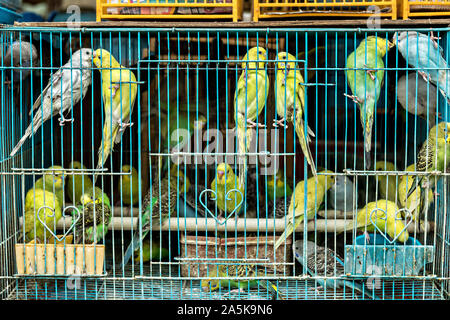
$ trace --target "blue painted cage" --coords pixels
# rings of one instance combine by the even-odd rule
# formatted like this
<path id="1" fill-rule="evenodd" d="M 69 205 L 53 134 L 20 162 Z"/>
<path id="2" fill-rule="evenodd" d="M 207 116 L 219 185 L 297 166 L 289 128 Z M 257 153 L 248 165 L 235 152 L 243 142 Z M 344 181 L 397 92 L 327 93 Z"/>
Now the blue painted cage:
<path id="1" fill-rule="evenodd" d="M 447 210 L 447 173 L 443 170 L 420 169 L 418 158 L 433 124 L 450 118 L 442 82 L 432 79 L 438 69 L 440 79 L 449 72 L 445 63 L 433 69 L 430 62 L 436 50 L 444 61 L 449 61 L 448 28 L 406 30 L 419 32 L 429 40 L 424 52 L 415 54 L 429 61 L 414 67 L 414 49 L 404 56 L 398 47 L 401 30 L 340 29 L 132 28 L 54 28 L 13 26 L 0 29 L 1 52 L 0 169 L 0 298 L 6 299 L 448 299 L 449 283 L 449 238 Z M 373 112 L 372 147 L 367 157 L 360 114 Z M 305 140 L 318 173 L 316 181 L 304 156 L 297 131 L 309 132 L 315 133 Z M 408 113 L 399 98 L 400 80 L 406 74 L 406 81 L 412 110 Z M 366 41 L 367 45 L 357 65 L 351 68 L 349 56 Z M 370 100 L 370 89 L 381 93 L 371 112 L 367 102 L 358 104 L 353 101 Z M 416 191 L 408 199 L 400 187 L 418 182 Z M 441 146 L 430 141 L 428 151 L 446 149 L 447 131 Z M 307 215 L 288 238 L 283 232 Z M 352 87 L 349 80 L 351 72 L 363 75 Z M 36 132 L 28 135 L 21 146 L 15 149 L 28 127 Z M 277 104 L 288 118 L 284 127 Z M 258 45 L 255 55 L 245 55 Z M 243 143 L 237 137 L 243 132 Z"/>

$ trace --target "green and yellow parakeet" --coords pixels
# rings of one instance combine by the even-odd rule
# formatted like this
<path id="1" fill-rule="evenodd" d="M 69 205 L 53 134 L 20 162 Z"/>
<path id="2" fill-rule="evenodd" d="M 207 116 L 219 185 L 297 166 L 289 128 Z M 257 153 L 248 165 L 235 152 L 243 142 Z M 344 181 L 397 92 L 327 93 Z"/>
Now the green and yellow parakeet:
<path id="1" fill-rule="evenodd" d="M 157 260 L 159 261 L 167 259 L 169 256 L 169 249 L 160 246 L 159 242 L 153 241 L 152 240 L 151 244 L 149 239 L 145 239 L 144 241 L 143 239 L 142 250 L 142 262 L 144 263 L 150 261 Z M 134 260 L 136 264 L 140 263 L 141 260 L 140 251 L 138 247 L 135 251 L 135 258 Z"/>
<path id="2" fill-rule="evenodd" d="M 72 175 L 68 175 L 66 184 L 67 186 L 66 192 L 69 199 L 70 199 L 71 203 L 76 204 L 80 199 L 84 192 L 87 191 L 93 187 L 92 181 L 87 174 L 83 175 L 79 174 L 74 174 Z M 82 169 L 86 170 L 86 167 L 77 161 L 70 162 L 69 168 L 74 169 L 78 169 L 76 170 Z"/>
<path id="3" fill-rule="evenodd" d="M 285 183 L 285 181 L 283 175 L 281 171 L 278 171 L 278 173 L 270 178 L 267 183 L 267 195 L 270 200 L 274 200 L 275 198 L 279 198 L 290 197 L 292 194 L 292 190 L 289 184 Z M 276 178 L 276 183 L 275 180 L 275 176 Z"/>
<path id="4" fill-rule="evenodd" d="M 380 196 L 377 198 L 391 201 L 395 203 L 397 202 L 397 187 L 396 176 L 392 175 L 377 175 L 376 178 L 378 185 Z M 393 163 L 386 161 L 377 161 L 375 164 L 375 170 L 380 171 L 394 171 L 397 169 Z"/>
<path id="5" fill-rule="evenodd" d="M 63 188 L 63 167 L 54 165 L 48 168 L 47 170 L 51 169 L 54 170 L 43 174 L 43 176 L 35 182 L 34 187 L 36 189 L 42 189 L 50 192 L 55 193 L 61 207 L 63 206 L 64 191 Z"/>
<path id="6" fill-rule="evenodd" d="M 107 51 L 103 49 L 99 49 L 94 52 L 94 57 L 93 62 L 98 69 L 99 67 L 102 77 L 102 92 L 105 115 L 104 119 L 103 136 L 102 142 L 98 152 L 98 160 L 97 169 L 102 168 L 113 148 L 113 146 L 121 141 L 122 132 L 128 127 L 132 125 L 130 121 L 137 92 L 137 84 L 135 75 L 132 71 L 120 65 L 114 57 Z M 94 185 L 96 178 L 94 175 Z"/>
<path id="7" fill-rule="evenodd" d="M 408 198 L 406 196 L 408 191 L 411 187 L 413 183 L 414 177 L 406 175 L 400 178 L 399 186 L 398 191 L 398 198 L 399 206 L 402 208 L 408 209 L 412 216 L 413 221 L 418 220 L 420 213 L 426 208 L 430 205 L 433 200 L 433 193 L 429 187 L 428 189 L 428 197 L 422 197 L 421 195 L 424 190 L 419 185 L 416 189 Z M 411 164 L 411 165 L 407 167 L 405 171 L 411 172 L 415 171 L 415 164 Z"/>
<path id="8" fill-rule="evenodd" d="M 139 178 L 137 170 L 133 167 L 129 165 L 124 165 L 121 169 L 121 173 L 130 173 L 131 171 L 131 176 L 127 175 L 121 175 L 119 183 L 119 191 L 122 200 L 125 205 L 135 204 L 138 203 L 139 197 Z"/>
<path id="9" fill-rule="evenodd" d="M 51 239 L 53 237 L 36 216 L 39 214 L 40 220 L 45 221 L 46 226 L 56 234 L 56 227 L 57 223 L 62 216 L 62 210 L 61 205 L 55 193 L 36 188 L 34 187 L 27 192 L 25 200 L 25 218 L 24 222 L 25 236 L 25 240 L 28 242 L 34 240 L 39 243 L 45 243 L 47 239 Z M 46 206 L 50 208 L 45 208 L 39 211 L 40 208 Z"/>
<path id="10" fill-rule="evenodd" d="M 372 36 L 368 36 L 367 39 L 362 40 L 357 49 L 348 56 L 346 66 L 346 71 L 347 79 L 353 95 L 346 95 L 359 105 L 361 123 L 364 129 L 365 147 L 365 167 L 369 169 L 371 161 L 370 157 L 372 128 L 376 106 L 379 98 L 384 79 L 384 70 L 379 70 L 385 67 L 383 59 L 387 51 L 395 45 L 387 40 L 379 37 Z"/>
<path id="11" fill-rule="evenodd" d="M 174 164 L 173 164 L 171 168 L 171 175 L 176 176 L 178 175 L 180 178 L 180 194 L 183 194 L 189 192 L 190 186 L 191 186 L 189 178 L 183 173 L 185 168 L 184 165 L 178 166 L 180 165 Z M 190 168 L 186 166 L 186 169 Z"/>
<path id="12" fill-rule="evenodd" d="M 323 174 L 309 178 L 306 182 L 307 192 L 306 205 L 305 209 L 305 181 L 300 181 L 296 186 L 290 202 L 287 219 L 285 230 L 281 236 L 276 240 L 274 251 L 276 251 L 280 245 L 284 243 L 285 241 L 305 219 L 305 212 L 308 220 L 309 219 L 313 218 L 316 212 L 324 200 L 326 192 L 331 188 L 334 183 L 334 179 L 333 172 L 329 170 L 319 172 Z"/>
<path id="13" fill-rule="evenodd" d="M 450 160 L 450 137 L 449 133 L 450 127 L 450 122 L 442 122 L 435 126 L 430 131 L 427 139 L 422 146 L 418 154 L 416 164 L 416 171 L 428 172 L 433 171 L 437 171 L 446 172 L 446 168 L 449 166 Z M 408 199 L 416 188 L 417 184 L 423 188 L 434 187 L 435 181 L 435 177 L 425 177 L 422 175 L 413 178 L 413 183 L 407 195 Z M 418 178 L 418 183 L 415 182 Z M 422 183 L 423 180 L 426 183 Z"/>
<path id="14" fill-rule="evenodd" d="M 268 292 L 274 300 L 278 299 L 283 300 L 285 299 L 278 289 L 276 285 L 267 280 L 239 280 L 239 278 L 248 277 L 257 277 L 258 273 L 254 265 L 244 264 L 231 264 L 227 265 L 219 265 L 211 267 L 208 275 L 212 279 L 201 279 L 201 286 L 204 291 L 215 291 L 220 289 L 225 290 L 229 288 L 238 288 L 237 292 L 242 292 L 244 289 L 261 287 L 267 290 Z M 261 276 L 264 276 L 264 268 L 261 268 Z M 235 279 L 222 279 L 220 278 L 230 278 L 235 277 Z"/>
<path id="15" fill-rule="evenodd" d="M 135 251 L 139 249 L 141 244 L 152 228 L 151 226 L 160 226 L 173 214 L 177 205 L 177 200 L 181 190 L 185 189 L 184 182 L 184 175 L 171 175 L 169 180 L 169 176 L 165 176 L 162 180 L 158 179 L 153 183 L 142 203 L 142 215 L 138 225 L 138 230 L 135 231 L 133 235 L 132 241 L 129 245 L 124 255 L 121 267 L 124 268 Z M 141 234 L 140 229 L 142 230 L 142 237 L 139 235 Z"/>
<path id="16" fill-rule="evenodd" d="M 246 54 L 242 60 L 241 66 L 243 70 L 238 80 L 234 98 L 234 108 L 238 142 L 238 150 L 240 155 L 239 162 L 239 179 L 240 183 L 244 184 L 244 179 L 247 168 L 245 153 L 249 151 L 253 135 L 253 128 L 257 126 L 264 126 L 256 124 L 255 121 L 264 108 L 269 90 L 269 82 L 267 72 L 265 69 L 265 59 L 267 58 L 266 49 L 259 47 L 252 47 Z M 245 62 L 249 60 L 258 60 L 258 62 Z"/>
<path id="17" fill-rule="evenodd" d="M 83 243 L 89 244 L 102 242 L 108 230 L 109 225 L 112 219 L 112 210 L 109 197 L 99 188 L 95 187 L 90 189 L 80 197 L 80 203 L 78 206 L 80 213 L 80 217 L 74 228 L 74 240 L 76 244 Z"/>
<path id="18" fill-rule="evenodd" d="M 285 126 L 286 121 L 294 124 L 296 133 L 298 137 L 301 148 L 306 159 L 311 168 L 312 175 L 316 176 L 316 170 L 311 151 L 309 147 L 310 137 L 315 137 L 313 131 L 307 126 L 308 135 L 305 135 L 305 124 L 303 117 L 305 102 L 305 93 L 304 80 L 299 70 L 297 70 L 296 58 L 292 55 L 286 52 L 282 52 L 277 55 L 278 65 L 277 78 L 274 84 L 274 91 L 276 94 L 276 111 L 281 120 L 275 120 L 274 126 L 280 125 Z M 287 60 L 293 62 L 284 62 Z"/>
<path id="19" fill-rule="evenodd" d="M 222 163 L 217 166 L 215 179 L 212 181 L 210 186 L 212 190 L 216 192 L 216 201 L 217 207 L 220 212 L 219 217 L 221 217 L 223 212 L 225 212 L 225 218 L 234 211 L 234 214 L 237 220 L 239 211 L 242 208 L 244 196 L 244 185 L 240 183 L 239 178 L 234 173 L 231 167 L 228 164 Z M 235 189 L 240 190 L 240 193 L 236 191 L 231 192 L 229 191 Z M 228 199 L 226 196 L 228 192 Z"/>
<path id="20" fill-rule="evenodd" d="M 409 234 L 403 222 L 401 213 L 398 207 L 394 202 L 383 200 L 380 200 L 368 203 L 366 206 L 357 212 L 356 223 L 353 221 L 348 222 L 346 226 L 346 231 L 354 229 L 355 227 L 359 230 L 364 232 L 368 237 L 368 232 L 372 232 L 376 230 L 375 226 L 371 221 L 370 216 L 379 229 L 393 239 L 397 238 L 397 241 L 404 243 L 408 240 Z"/>

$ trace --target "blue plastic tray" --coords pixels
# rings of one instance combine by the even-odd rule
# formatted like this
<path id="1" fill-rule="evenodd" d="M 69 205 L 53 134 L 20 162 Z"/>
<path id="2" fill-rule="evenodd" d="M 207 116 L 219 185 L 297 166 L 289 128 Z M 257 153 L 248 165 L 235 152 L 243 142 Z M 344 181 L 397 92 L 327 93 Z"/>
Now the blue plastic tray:
<path id="1" fill-rule="evenodd" d="M 373 276 L 377 274 L 384 276 L 417 276 L 426 264 L 432 262 L 434 258 L 434 247 L 429 245 L 423 245 L 416 239 L 409 237 L 408 241 L 404 244 L 398 242 L 391 244 L 381 235 L 370 234 L 370 241 L 367 243 L 364 235 L 358 236 L 355 240 L 353 245 L 345 245 L 345 273 L 358 276 Z"/>

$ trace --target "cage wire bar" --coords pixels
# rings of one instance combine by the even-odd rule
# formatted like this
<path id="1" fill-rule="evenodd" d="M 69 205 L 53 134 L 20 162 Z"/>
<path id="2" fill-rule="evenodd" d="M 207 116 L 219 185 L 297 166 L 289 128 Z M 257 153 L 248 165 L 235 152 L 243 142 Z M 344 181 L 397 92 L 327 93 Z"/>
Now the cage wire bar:
<path id="1" fill-rule="evenodd" d="M 424 141 L 433 135 L 432 126 L 448 119 L 445 81 L 433 82 L 434 72 L 448 73 L 447 64 L 433 65 L 433 51 L 449 61 L 448 28 L 384 30 L 299 28 L 279 29 L 93 28 L 78 29 L 10 26 L 1 29 L 1 84 L 0 195 L 0 298 L 5 299 L 430 299 L 449 299 L 449 247 L 446 157 L 447 134 L 430 142 L 428 152 L 444 147 L 444 169 L 423 169 L 417 160 Z M 362 94 L 370 100 L 370 90 L 379 90 L 379 98 L 373 109 L 372 149 L 366 158 L 362 122 L 371 113 L 367 102 L 355 104 Z M 295 222 L 308 211 L 307 217 L 276 250 L 275 245 L 290 223 L 289 212 L 295 202 Z M 418 47 L 418 37 L 406 41 L 406 54 L 398 50 L 401 31 L 416 31 L 427 39 L 425 47 Z M 297 131 L 309 137 L 310 154 L 317 171 L 317 180 L 312 176 Z M 37 130 L 12 154 L 28 126 Z M 353 79 L 359 91 L 352 93 L 351 72 L 358 73 L 362 80 Z M 289 97 L 295 97 L 293 115 L 289 115 Z M 362 56 L 350 55 L 359 47 L 364 49 Z M 404 194 L 414 184 L 419 192 Z M 413 66 L 415 57 L 422 58 L 418 67 Z M 404 75 L 407 91 L 399 83 Z M 53 115 L 43 122 L 44 111 Z M 408 107 L 403 107 L 402 90 Z M 284 127 L 280 118 L 287 117 Z"/>

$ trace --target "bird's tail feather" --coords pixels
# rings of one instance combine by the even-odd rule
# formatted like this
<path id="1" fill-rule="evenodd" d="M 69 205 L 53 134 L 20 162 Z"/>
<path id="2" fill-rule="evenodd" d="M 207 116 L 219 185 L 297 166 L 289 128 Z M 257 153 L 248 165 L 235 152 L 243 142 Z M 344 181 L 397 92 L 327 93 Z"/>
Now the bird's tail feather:
<path id="1" fill-rule="evenodd" d="M 98 160 L 96 169 L 98 170 L 102 168 L 103 167 L 111 152 L 113 147 L 111 144 L 111 141 L 115 142 L 119 129 L 118 125 L 112 127 L 112 136 L 109 135 L 109 131 L 108 129 L 109 123 L 105 123 L 104 129 L 103 132 L 103 138 L 100 146 L 98 152 Z M 96 180 L 97 178 L 97 174 L 95 174 L 93 178 L 93 184 L 95 185 Z"/>
<path id="2" fill-rule="evenodd" d="M 292 221 L 289 221 L 284 232 L 283 233 L 278 239 L 275 244 L 274 252 L 276 252 L 276 251 L 280 245 L 284 243 L 285 241 L 294 231 L 302 222 L 304 220 L 304 216 L 302 215 L 298 217 L 295 222 L 295 227 L 292 223 Z"/>
<path id="3" fill-rule="evenodd" d="M 450 77 L 449 70 L 440 70 L 439 79 L 439 89 L 444 97 L 450 102 Z"/>
<path id="4" fill-rule="evenodd" d="M 363 124 L 364 130 L 365 135 L 364 133 L 365 138 L 364 147 L 365 152 L 364 153 L 366 165 L 366 169 L 369 169 L 371 165 L 370 153 L 371 149 L 372 132 L 373 120 L 373 116 L 366 113 L 366 119 L 364 119 L 364 116 L 361 116 L 362 126 Z M 366 121 L 364 124 L 364 120 Z"/>
<path id="5" fill-rule="evenodd" d="M 27 139 L 29 137 L 37 131 L 42 124 L 43 123 L 40 112 L 37 112 L 32 122 L 28 127 L 25 132 L 25 133 L 11 152 L 10 155 L 12 157 L 18 152 L 20 148 Z"/>
<path id="6" fill-rule="evenodd" d="M 408 199 L 412 194 L 415 190 L 417 186 L 420 186 L 422 181 L 423 177 L 417 178 L 419 177 L 414 176 L 413 179 L 413 181 L 411 187 L 408 192 L 407 195 L 406 199 Z M 420 180 L 418 180 L 416 184 L 416 181 L 418 179 Z"/>
<path id="7" fill-rule="evenodd" d="M 238 148 L 241 155 L 239 161 L 239 180 L 241 187 L 244 183 L 245 179 L 245 173 L 247 170 L 247 156 L 244 154 L 249 151 L 249 147 L 253 136 L 253 130 L 249 128 L 245 131 L 245 125 L 244 121 L 238 121 L 237 129 L 238 143 Z"/>
<path id="8" fill-rule="evenodd" d="M 303 121 L 301 117 L 298 117 L 297 121 L 297 125 L 295 127 L 296 132 L 299 139 L 300 145 L 304 155 L 307 161 L 310 166 L 312 174 L 317 177 L 317 174 L 313 158 L 308 142 L 308 140 L 304 133 L 304 125 Z M 311 129 L 308 126 L 308 134 L 310 134 L 309 130 Z"/>
<path id="9" fill-rule="evenodd" d="M 118 268 L 116 269 L 124 269 L 130 259 L 135 251 L 140 248 L 140 242 L 139 231 L 136 231 L 133 236 L 133 240 L 129 245 L 127 248 L 123 257 L 122 262 Z M 145 238 L 149 231 L 147 231 L 142 233 L 142 239 L 146 239 Z"/>
<path id="10" fill-rule="evenodd" d="M 260 279 L 259 283 L 264 289 L 268 290 L 269 294 L 271 295 L 273 300 L 277 300 L 277 299 L 281 300 L 285 300 L 285 298 L 283 294 L 281 294 L 281 293 L 276 285 L 269 281 L 261 280 Z"/>

